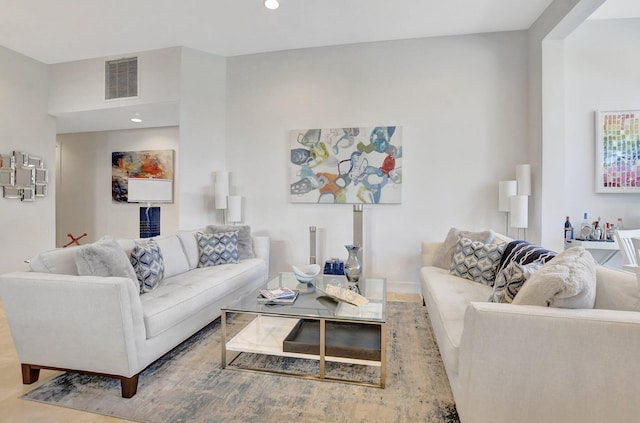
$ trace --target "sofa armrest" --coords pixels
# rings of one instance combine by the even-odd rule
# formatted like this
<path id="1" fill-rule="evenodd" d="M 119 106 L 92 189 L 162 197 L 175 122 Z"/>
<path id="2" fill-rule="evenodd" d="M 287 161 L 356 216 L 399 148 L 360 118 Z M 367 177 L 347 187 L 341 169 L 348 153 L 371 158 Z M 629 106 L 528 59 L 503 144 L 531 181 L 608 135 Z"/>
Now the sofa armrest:
<path id="1" fill-rule="evenodd" d="M 270 247 L 270 237 L 266 236 L 253 236 L 253 248 L 255 256 L 264 260 L 266 264 L 267 268 L 267 276 L 269 273 Z"/>
<path id="2" fill-rule="evenodd" d="M 19 359 L 22 363 L 27 364 L 87 371 L 131 377 L 145 367 L 140 363 L 138 353 L 146 337 L 139 294 L 131 280 L 120 277 L 77 276 L 31 272 L 16 272 L 0 276 L 0 293 Z"/>
<path id="3" fill-rule="evenodd" d="M 443 243 L 441 242 L 422 242 L 421 253 L 422 251 L 422 266 L 434 266 L 434 258 L 439 249 Z"/>
<path id="4" fill-rule="evenodd" d="M 459 355 L 459 385 L 462 393 L 458 399 L 461 418 L 476 421 L 509 422 L 549 421 L 584 422 L 606 421 L 613 416 L 616 421 L 634 421 L 640 413 L 640 385 L 636 382 L 640 374 L 640 363 L 636 355 L 640 348 L 640 313 L 597 309 L 583 309 L 577 310 L 489 303 L 471 303 L 466 311 Z"/>

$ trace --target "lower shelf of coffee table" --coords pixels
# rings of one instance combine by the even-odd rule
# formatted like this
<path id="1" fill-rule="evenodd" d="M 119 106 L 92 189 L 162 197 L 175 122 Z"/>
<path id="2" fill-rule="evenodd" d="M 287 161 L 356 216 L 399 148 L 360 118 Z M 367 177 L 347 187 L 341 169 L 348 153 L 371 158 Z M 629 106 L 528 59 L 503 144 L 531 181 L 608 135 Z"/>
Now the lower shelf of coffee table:
<path id="1" fill-rule="evenodd" d="M 277 317 L 273 316 L 259 315 L 235 336 L 226 343 L 226 350 L 231 351 L 252 353 L 320 360 L 320 354 L 314 354 L 284 351 L 283 344 L 285 340 L 293 330 L 299 328 L 301 319 Z M 360 364 L 370 366 L 381 366 L 380 360 L 363 359 L 347 357 L 342 357 L 326 355 L 324 360 L 334 362 L 356 364 Z"/>

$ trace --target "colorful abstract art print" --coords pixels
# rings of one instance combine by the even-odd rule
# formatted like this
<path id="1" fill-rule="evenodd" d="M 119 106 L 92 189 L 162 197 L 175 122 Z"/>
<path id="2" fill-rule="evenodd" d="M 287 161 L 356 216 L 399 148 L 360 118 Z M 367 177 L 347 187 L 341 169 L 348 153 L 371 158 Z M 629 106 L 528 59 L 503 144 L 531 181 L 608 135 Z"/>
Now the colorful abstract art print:
<path id="1" fill-rule="evenodd" d="M 401 204 L 402 180 L 402 157 L 401 126 L 379 126 L 373 127 L 291 130 L 290 147 L 290 200 L 294 203 L 334 203 L 357 204 Z"/>
<path id="2" fill-rule="evenodd" d="M 174 177 L 174 150 L 150 150 L 146 151 L 112 152 L 112 200 L 115 202 L 127 202 L 128 188 L 128 178 L 150 178 L 165 179 L 173 181 Z"/>
<path id="3" fill-rule="evenodd" d="M 597 111 L 596 116 L 596 154 L 595 185 L 597 193 L 640 193 L 640 111 Z"/>

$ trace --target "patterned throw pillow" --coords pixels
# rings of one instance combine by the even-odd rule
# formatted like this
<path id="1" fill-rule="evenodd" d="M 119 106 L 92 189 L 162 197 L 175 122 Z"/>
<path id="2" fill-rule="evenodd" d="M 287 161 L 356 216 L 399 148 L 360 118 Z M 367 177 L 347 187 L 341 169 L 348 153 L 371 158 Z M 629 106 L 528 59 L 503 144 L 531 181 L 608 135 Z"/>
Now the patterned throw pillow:
<path id="1" fill-rule="evenodd" d="M 210 225 L 206 227 L 206 233 L 216 233 L 233 231 L 238 230 L 238 259 L 241 260 L 255 258 L 252 241 L 251 230 L 250 225 L 237 225 L 233 226 L 223 225 Z"/>
<path id="2" fill-rule="evenodd" d="M 146 241 L 137 241 L 131 253 L 130 259 L 137 276 L 140 286 L 140 294 L 154 290 L 164 278 L 164 260 L 160 249 L 156 241 L 152 240 Z"/>
<path id="3" fill-rule="evenodd" d="M 512 262 L 523 264 L 530 264 L 538 261 L 545 263 L 549 261 L 556 256 L 555 252 L 546 249 L 537 245 L 531 244 L 526 241 L 520 240 L 515 240 L 508 243 L 504 251 L 498 272 L 497 274 L 501 273 Z"/>
<path id="4" fill-rule="evenodd" d="M 487 301 L 499 303 L 511 303 L 523 285 L 529 277 L 544 265 L 544 260 L 540 261 L 536 261 L 532 263 L 523 265 L 516 262 L 512 262 L 507 265 L 505 269 L 498 273 L 495 280 L 494 291 Z"/>
<path id="5" fill-rule="evenodd" d="M 198 245 L 199 249 L 199 258 L 198 267 L 205 267 L 214 266 L 222 264 L 234 264 L 239 262 L 238 255 L 238 230 L 233 231 L 216 233 L 209 233 L 197 232 Z"/>
<path id="6" fill-rule="evenodd" d="M 469 239 L 464 237 L 459 237 L 454 254 L 450 269 L 450 273 L 457 276 L 482 283 L 489 286 L 493 286 L 496 276 L 496 274 L 505 246 L 504 244 L 487 244 Z"/>

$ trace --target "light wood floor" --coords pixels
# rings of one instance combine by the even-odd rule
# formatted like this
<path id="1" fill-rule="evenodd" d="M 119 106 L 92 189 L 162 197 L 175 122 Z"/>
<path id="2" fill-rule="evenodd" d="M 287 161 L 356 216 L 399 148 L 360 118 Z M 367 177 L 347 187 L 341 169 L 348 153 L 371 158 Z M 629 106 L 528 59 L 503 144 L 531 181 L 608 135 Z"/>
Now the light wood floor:
<path id="1" fill-rule="evenodd" d="M 129 421 L 70 409 L 19 399 L 19 397 L 60 374 L 56 371 L 41 370 L 39 381 L 31 385 L 22 385 L 20 366 L 11 336 L 8 324 L 1 301 L 0 302 L 0 422 L 32 422 L 65 423 L 80 422 L 84 423 L 103 422 L 127 422 Z M 422 302 L 421 297 L 416 294 L 388 293 L 387 297 L 389 301 Z"/>

